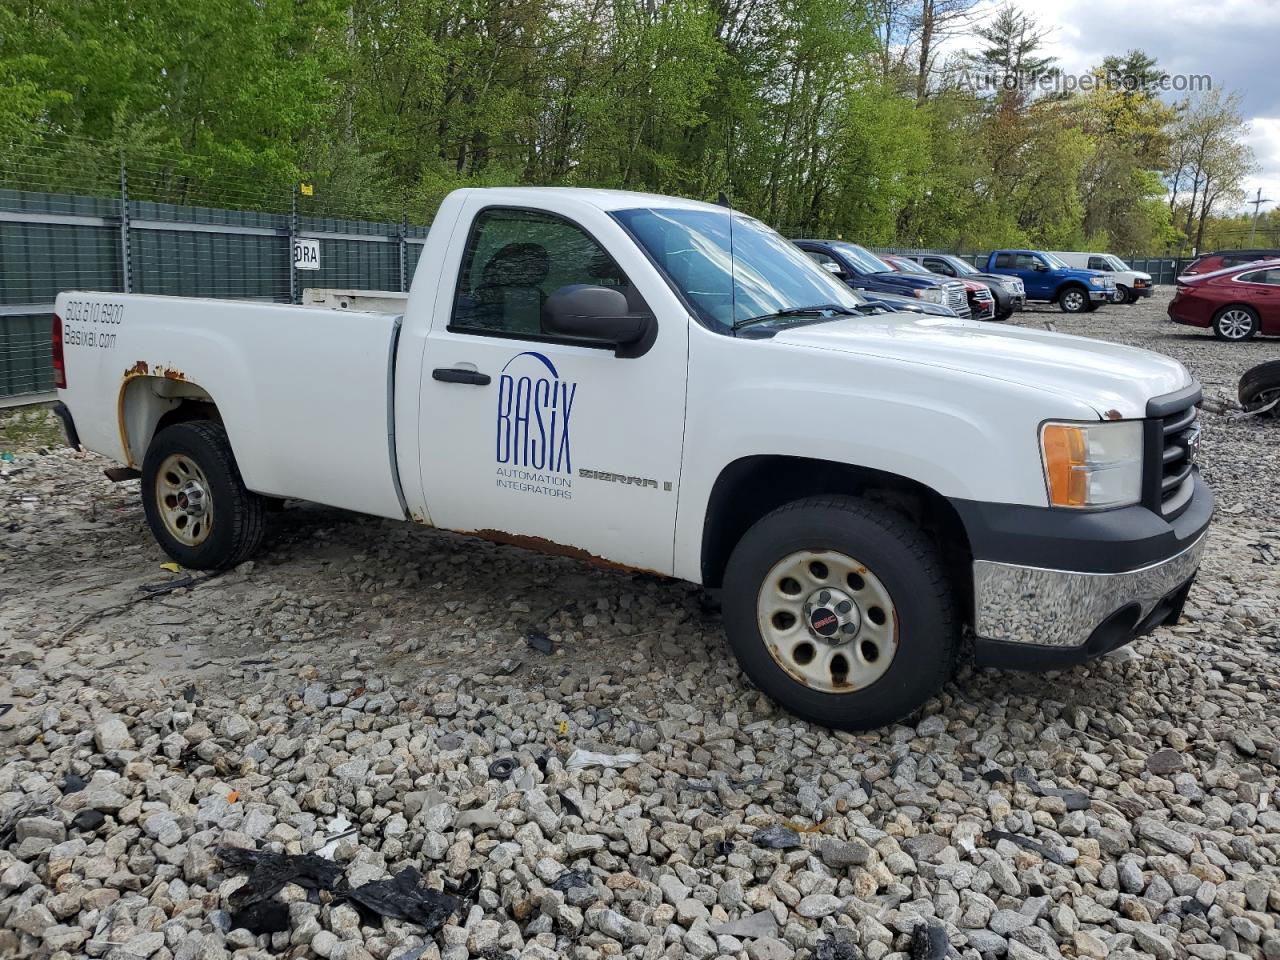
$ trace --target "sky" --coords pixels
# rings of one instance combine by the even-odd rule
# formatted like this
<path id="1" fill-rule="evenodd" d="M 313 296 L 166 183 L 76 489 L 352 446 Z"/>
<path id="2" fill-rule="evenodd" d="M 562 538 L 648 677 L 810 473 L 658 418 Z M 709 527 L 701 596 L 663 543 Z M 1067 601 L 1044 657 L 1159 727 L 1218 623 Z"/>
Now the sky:
<path id="1" fill-rule="evenodd" d="M 1242 98 L 1242 111 L 1250 124 L 1249 142 L 1261 170 L 1245 182 L 1250 198 L 1260 186 L 1264 197 L 1280 202 L 1280 0 L 1179 0 L 1165 5 L 1142 0 L 1025 0 L 1017 5 L 1052 31 L 1045 44 L 1045 52 L 1056 57 L 1063 72 L 1082 74 L 1106 57 L 1137 47 L 1156 59 L 1160 68 L 1171 74 L 1209 74 L 1214 88 L 1238 92 Z M 993 10 L 1003 5 L 995 0 L 983 0 L 978 10 Z M 1274 208 L 1274 203 L 1261 206 L 1263 211 Z"/>

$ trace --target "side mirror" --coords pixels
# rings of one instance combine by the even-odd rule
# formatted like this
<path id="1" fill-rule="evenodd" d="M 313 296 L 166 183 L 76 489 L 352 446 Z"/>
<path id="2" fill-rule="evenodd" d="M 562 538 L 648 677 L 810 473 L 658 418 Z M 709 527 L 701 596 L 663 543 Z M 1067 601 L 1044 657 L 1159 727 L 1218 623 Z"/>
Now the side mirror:
<path id="1" fill-rule="evenodd" d="M 838 276 L 842 275 L 842 270 L 839 264 L 834 261 L 821 261 L 820 264 L 826 271 L 834 275 Z"/>
<path id="2" fill-rule="evenodd" d="M 1032 268 L 1037 272 L 1046 272 L 1050 269 L 1048 265 L 1041 261 L 1035 261 Z"/>
<path id="3" fill-rule="evenodd" d="M 582 284 L 562 287 L 549 296 L 542 307 L 542 324 L 545 332 L 566 338 L 614 345 L 618 357 L 636 357 L 645 354 L 656 338 L 657 326 L 655 318 L 647 313 L 631 313 L 625 294 L 614 288 Z"/>

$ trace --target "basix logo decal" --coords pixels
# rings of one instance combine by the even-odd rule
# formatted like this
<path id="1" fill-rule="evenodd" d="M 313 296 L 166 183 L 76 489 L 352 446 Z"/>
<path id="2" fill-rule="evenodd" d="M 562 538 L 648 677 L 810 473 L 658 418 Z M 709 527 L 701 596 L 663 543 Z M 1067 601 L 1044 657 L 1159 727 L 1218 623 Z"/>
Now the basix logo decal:
<path id="1" fill-rule="evenodd" d="M 526 351 L 511 358 L 500 373 L 496 417 L 496 443 L 497 483 L 499 487 L 563 499 L 572 499 L 572 451 L 570 425 L 577 383 L 563 381 L 551 360 L 541 353 Z"/>

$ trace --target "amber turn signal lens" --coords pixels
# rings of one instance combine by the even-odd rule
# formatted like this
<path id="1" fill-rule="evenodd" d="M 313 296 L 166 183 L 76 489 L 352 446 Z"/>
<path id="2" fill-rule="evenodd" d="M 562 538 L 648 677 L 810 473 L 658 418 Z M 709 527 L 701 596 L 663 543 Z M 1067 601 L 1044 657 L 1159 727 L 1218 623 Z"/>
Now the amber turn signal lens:
<path id="1" fill-rule="evenodd" d="M 1055 506 L 1078 507 L 1088 505 L 1088 465 L 1086 432 L 1084 428 L 1067 424 L 1048 424 L 1042 430 L 1042 443 L 1046 476 L 1048 483 L 1050 503 Z"/>

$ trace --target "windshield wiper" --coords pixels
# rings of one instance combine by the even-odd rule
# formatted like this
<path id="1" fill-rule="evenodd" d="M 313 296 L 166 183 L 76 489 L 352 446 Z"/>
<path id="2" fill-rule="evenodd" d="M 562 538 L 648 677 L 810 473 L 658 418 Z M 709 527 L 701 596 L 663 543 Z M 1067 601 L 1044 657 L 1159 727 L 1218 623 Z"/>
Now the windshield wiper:
<path id="1" fill-rule="evenodd" d="M 750 324 L 783 318 L 819 315 L 823 313 L 831 313 L 839 315 L 852 316 L 858 315 L 858 310 L 838 304 L 829 303 L 801 307 L 789 308 L 766 314 L 748 318 L 735 322 L 733 326 L 735 330 Z"/>

